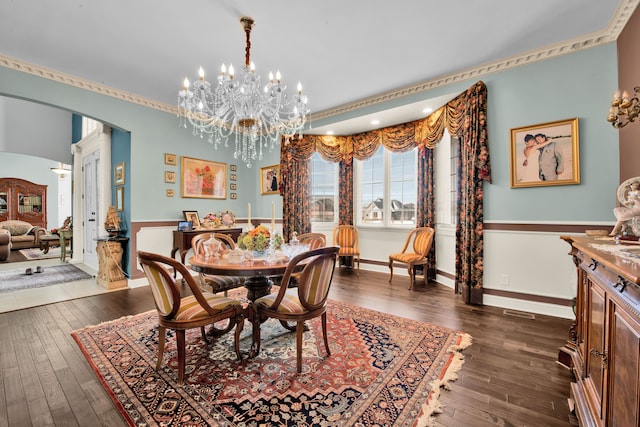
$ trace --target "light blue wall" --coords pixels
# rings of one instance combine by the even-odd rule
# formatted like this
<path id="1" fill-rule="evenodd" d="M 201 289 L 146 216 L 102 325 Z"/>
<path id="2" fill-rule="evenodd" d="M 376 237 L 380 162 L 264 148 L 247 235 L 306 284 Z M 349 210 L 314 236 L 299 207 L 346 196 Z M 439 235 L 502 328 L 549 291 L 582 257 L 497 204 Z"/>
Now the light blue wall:
<path id="1" fill-rule="evenodd" d="M 12 70 L 0 67 L 0 94 L 35 100 L 97 119 L 110 125 L 131 132 L 130 166 L 127 171 L 130 179 L 130 221 L 161 220 L 181 220 L 183 210 L 197 210 L 202 215 L 210 211 L 233 210 L 237 216 L 246 217 L 247 203 L 252 203 L 252 217 L 270 216 L 272 196 L 260 199 L 257 191 L 258 173 L 261 166 L 277 163 L 278 152 L 268 153 L 264 162 L 255 164 L 251 170 L 235 159 L 229 149 L 220 148 L 216 151 L 206 140 L 193 136 L 191 130 L 179 127 L 177 116 L 141 106 Z M 177 154 L 179 164 L 181 156 L 195 157 L 237 165 L 237 200 L 212 200 L 189 198 L 181 198 L 179 184 L 164 184 L 164 171 L 171 169 L 164 165 L 164 153 Z M 176 197 L 166 198 L 166 188 L 175 188 Z M 278 202 L 276 216 L 281 217 L 281 208 Z M 179 171 L 179 165 L 172 170 Z"/>
<path id="2" fill-rule="evenodd" d="M 605 120 L 610 97 L 617 84 L 617 61 L 615 43 L 598 47 L 456 83 L 407 98 L 406 103 L 450 93 L 462 92 L 480 79 L 487 84 L 489 106 L 488 127 L 493 183 L 485 185 L 485 221 L 611 221 L 619 175 L 617 134 Z M 180 219 L 184 210 L 197 210 L 203 216 L 206 212 L 232 209 L 239 216 L 245 217 L 247 203 L 252 203 L 252 217 L 270 217 L 271 201 L 276 201 L 276 216 L 281 217 L 280 196 L 259 196 L 259 167 L 278 163 L 278 152 L 268 153 L 263 162 L 248 170 L 241 162 L 234 160 L 229 150 L 220 148 L 216 151 L 206 141 L 192 135 L 189 129 L 179 128 L 177 118 L 172 115 L 4 68 L 0 68 L 0 94 L 33 99 L 83 114 L 131 132 L 130 175 L 131 221 Z M 510 166 L 510 128 L 564 119 L 579 117 L 581 185 L 511 189 L 509 176 Z M 164 184 L 164 156 L 166 152 L 238 165 L 238 199 L 219 201 L 180 198 L 179 184 Z M 176 197 L 166 198 L 166 188 L 175 188 Z M 390 103 L 375 108 L 384 108 L 394 105 Z M 318 121 L 315 126 L 322 126 L 326 121 Z"/>
<path id="3" fill-rule="evenodd" d="M 616 204 L 615 191 L 619 183 L 619 157 L 618 134 L 605 119 L 612 94 L 617 87 L 617 56 L 615 43 L 601 46 L 459 82 L 405 98 L 405 104 L 452 93 L 461 93 L 479 80 L 484 81 L 488 89 L 488 131 L 493 183 L 485 185 L 484 220 L 502 222 L 537 222 L 614 221 L 612 210 Z M 510 189 L 510 129 L 519 127 L 573 118 L 579 117 L 580 184 Z M 396 106 L 401 102 L 395 100 L 384 104 L 367 108 L 366 113 Z M 341 120 L 354 116 L 353 111 L 331 120 Z M 319 127 L 331 122 L 327 119 L 315 122 L 314 126 Z"/>

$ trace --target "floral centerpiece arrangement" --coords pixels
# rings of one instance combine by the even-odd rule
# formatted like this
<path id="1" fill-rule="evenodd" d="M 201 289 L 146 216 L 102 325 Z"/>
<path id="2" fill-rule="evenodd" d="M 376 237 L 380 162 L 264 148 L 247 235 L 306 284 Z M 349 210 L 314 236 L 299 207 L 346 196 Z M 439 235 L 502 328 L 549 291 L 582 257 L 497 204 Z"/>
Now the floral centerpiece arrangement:
<path id="1" fill-rule="evenodd" d="M 206 215 L 205 215 L 201 221 L 201 225 L 205 228 L 208 229 L 212 229 L 217 227 L 221 225 L 221 221 L 220 219 L 216 214 L 216 213 L 211 212 Z"/>
<path id="2" fill-rule="evenodd" d="M 259 226 L 241 234 L 238 239 L 238 247 L 241 249 L 252 250 L 250 251 L 261 252 L 266 251 L 269 247 L 272 236 L 270 230 L 264 226 Z M 273 234 L 273 241 L 274 249 L 278 249 L 282 245 L 283 241 L 282 235 L 277 234 Z"/>

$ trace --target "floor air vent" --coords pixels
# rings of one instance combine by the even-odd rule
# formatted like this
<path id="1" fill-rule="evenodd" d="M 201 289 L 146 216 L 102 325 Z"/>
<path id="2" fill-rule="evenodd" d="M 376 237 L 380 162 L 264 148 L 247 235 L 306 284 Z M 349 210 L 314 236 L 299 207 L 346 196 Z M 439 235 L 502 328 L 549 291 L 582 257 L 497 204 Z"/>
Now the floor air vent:
<path id="1" fill-rule="evenodd" d="M 535 314 L 524 312 L 517 311 L 513 310 L 505 309 L 504 311 L 503 309 L 503 314 L 516 317 L 528 319 L 535 320 Z"/>

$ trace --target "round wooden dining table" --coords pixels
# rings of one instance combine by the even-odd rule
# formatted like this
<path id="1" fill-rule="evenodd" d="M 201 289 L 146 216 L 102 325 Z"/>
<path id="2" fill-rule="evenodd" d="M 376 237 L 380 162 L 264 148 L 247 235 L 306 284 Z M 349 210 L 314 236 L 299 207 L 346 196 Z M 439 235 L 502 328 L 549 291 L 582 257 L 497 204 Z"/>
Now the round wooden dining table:
<path id="1" fill-rule="evenodd" d="M 200 254 L 194 256 L 188 260 L 192 270 L 206 274 L 214 275 L 243 276 L 247 278 L 244 285 L 247 290 L 247 298 L 252 302 L 261 297 L 269 294 L 273 283 L 270 277 L 283 275 L 289 263 L 289 259 L 285 257 L 277 257 L 273 260 L 268 260 L 264 258 L 255 258 L 238 262 L 230 262 L 228 254 L 217 257 Z"/>
<path id="2" fill-rule="evenodd" d="M 243 286 L 247 289 L 247 298 L 250 302 L 247 312 L 247 317 L 253 326 L 255 311 L 251 306 L 256 300 L 270 293 L 273 283 L 270 277 L 283 275 L 289 264 L 289 259 L 285 257 L 277 257 L 273 260 L 269 260 L 262 258 L 255 258 L 238 262 L 230 262 L 228 253 L 218 257 L 201 254 L 194 256 L 188 260 L 192 270 L 205 274 L 216 275 L 243 276 L 247 277 Z M 252 342 L 251 349 L 249 353 L 249 357 L 255 357 L 258 346 L 256 342 Z M 287 322 L 282 321 L 280 322 L 286 329 L 295 331 L 295 327 L 288 324 Z"/>

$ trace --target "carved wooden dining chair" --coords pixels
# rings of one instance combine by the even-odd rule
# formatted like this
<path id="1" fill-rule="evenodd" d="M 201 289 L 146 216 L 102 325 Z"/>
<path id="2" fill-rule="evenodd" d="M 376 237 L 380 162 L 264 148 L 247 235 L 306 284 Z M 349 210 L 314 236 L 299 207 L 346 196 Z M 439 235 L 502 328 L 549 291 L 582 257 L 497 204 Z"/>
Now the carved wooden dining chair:
<path id="1" fill-rule="evenodd" d="M 297 238 L 300 244 L 309 244 L 311 250 L 326 246 L 326 236 L 322 233 L 317 233 L 309 232 L 311 233 L 306 233 L 298 235 Z"/>
<path id="2" fill-rule="evenodd" d="M 222 330 L 214 328 L 214 337 L 229 332 L 235 325 L 234 348 L 238 359 L 242 359 L 239 344 L 240 334 L 244 326 L 243 307 L 240 302 L 232 299 L 201 290 L 187 268 L 180 262 L 168 257 L 148 252 L 137 251 L 138 258 L 148 280 L 155 304 L 158 316 L 158 350 L 156 370 L 160 368 L 164 352 L 166 329 L 175 330 L 178 355 L 178 384 L 182 384 L 184 378 L 186 353 L 185 344 L 185 330 L 200 327 L 204 341 L 208 342 L 204 326 L 228 320 L 226 327 Z M 181 275 L 191 291 L 191 295 L 183 296 L 181 289 L 173 275 L 173 268 Z"/>
<path id="3" fill-rule="evenodd" d="M 393 263 L 396 262 L 408 265 L 408 271 L 410 279 L 410 284 L 408 289 L 412 289 L 414 284 L 417 266 L 422 266 L 426 278 L 426 265 L 428 261 L 428 254 L 433 243 L 434 233 L 434 229 L 429 227 L 420 227 L 411 231 L 407 237 L 403 248 L 400 252 L 389 255 L 389 264 L 390 274 L 389 283 L 391 283 L 393 275 Z"/>
<path id="4" fill-rule="evenodd" d="M 258 299 L 250 306 L 253 329 L 253 341 L 256 346 L 256 355 L 260 351 L 260 323 L 266 319 L 274 318 L 284 322 L 296 322 L 296 338 L 297 372 L 301 373 L 302 361 L 302 341 L 305 328 L 305 321 L 316 317 L 321 316 L 323 338 L 327 356 L 330 355 L 327 333 L 327 319 L 326 312 L 328 295 L 335 267 L 335 263 L 339 247 L 331 246 L 308 251 L 295 256 L 290 262 L 284 274 L 282 283 L 277 294 L 271 294 Z M 298 277 L 298 286 L 294 288 L 287 288 L 288 282 L 294 273 L 302 268 L 302 272 Z"/>
<path id="5" fill-rule="evenodd" d="M 358 266 L 357 269 L 357 274 L 359 277 L 360 265 L 360 259 L 359 244 L 358 229 L 352 225 L 337 225 L 333 231 L 333 244 L 340 247 L 338 256 L 343 257 L 350 257 L 352 260 L 352 266 L 357 261 Z"/>
<path id="6" fill-rule="evenodd" d="M 246 278 L 239 276 L 209 275 L 200 272 L 197 276 L 200 282 L 200 286 L 205 290 L 214 293 L 223 292 L 224 296 L 227 296 L 228 290 L 237 288 L 243 286 Z M 192 247 L 195 254 L 205 254 L 203 243 L 209 239 L 213 238 L 221 242 L 224 249 L 231 250 L 235 249 L 235 243 L 229 235 L 220 233 L 203 233 L 195 235 L 192 239 Z"/>

